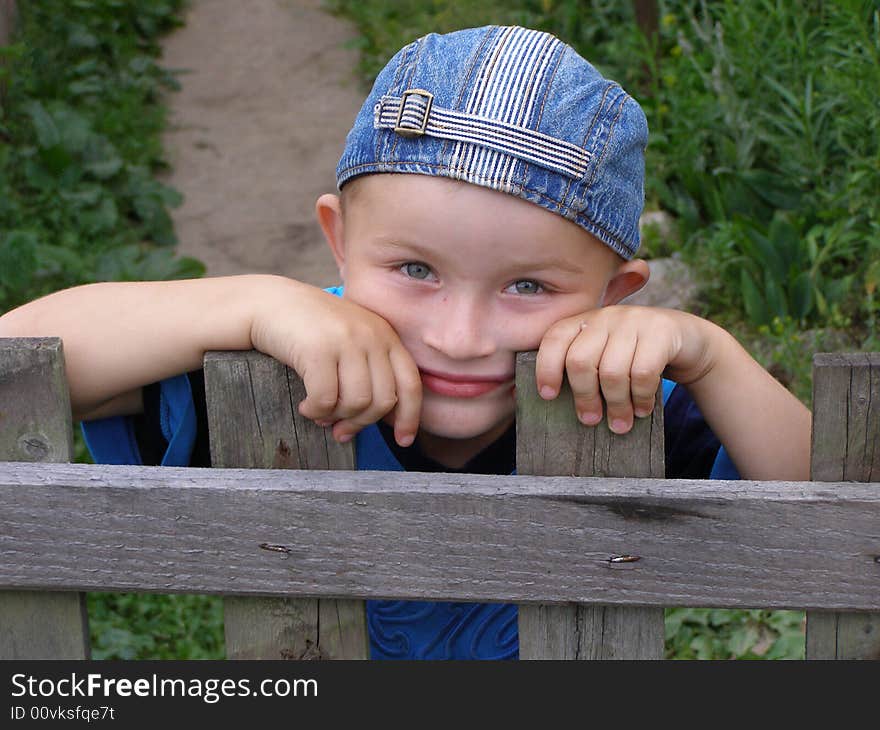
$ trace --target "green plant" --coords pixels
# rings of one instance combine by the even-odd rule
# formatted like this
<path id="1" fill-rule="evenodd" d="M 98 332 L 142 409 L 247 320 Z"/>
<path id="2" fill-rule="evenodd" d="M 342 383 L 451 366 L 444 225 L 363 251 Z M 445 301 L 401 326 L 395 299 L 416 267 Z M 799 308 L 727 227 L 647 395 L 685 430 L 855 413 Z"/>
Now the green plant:
<path id="1" fill-rule="evenodd" d="M 174 256 L 173 245 L 176 241 L 168 209 L 180 203 L 181 195 L 154 177 L 166 167 L 160 141 L 166 113 L 161 96 L 178 85 L 172 74 L 156 65 L 159 35 L 179 24 L 182 0 L 36 0 L 18 3 L 21 21 L 12 45 L 0 48 L 0 312 L 55 290 L 92 281 L 198 277 L 205 271 L 200 261 Z M 143 596 L 93 593 L 88 598 L 94 658 L 218 658 L 223 656 L 222 603 L 219 598 L 199 596 Z M 91 461 L 77 429 L 74 451 L 77 461 Z"/>
<path id="2" fill-rule="evenodd" d="M 804 612 L 789 611 L 702 609 L 676 608 L 666 610 L 666 657 L 672 659 L 803 659 L 805 645 Z"/>
<path id="3" fill-rule="evenodd" d="M 155 63 L 158 35 L 177 24 L 181 1 L 151 2 L 144 0 L 41 0 L 19 5 L 21 20 L 14 45 L 2 49 L 5 90 L 0 111 L 0 312 L 57 289 L 97 280 L 194 277 L 205 272 L 199 261 L 176 257 L 171 247 L 176 241 L 168 209 L 180 203 L 181 195 L 153 177 L 164 165 L 160 137 L 165 115 L 161 93 L 177 86 L 173 76 Z"/>
<path id="4" fill-rule="evenodd" d="M 670 21 L 663 24 L 664 55 L 655 95 L 644 101 L 653 129 L 649 158 L 660 175 L 647 183 L 662 205 L 678 215 L 687 254 L 713 282 L 709 309 L 740 310 L 755 324 L 766 324 L 775 316 L 790 316 L 820 325 L 843 313 L 858 326 L 871 316 L 868 268 L 880 250 L 876 222 L 880 216 L 880 149 L 877 112 L 880 95 L 880 14 L 875 4 L 852 0 L 832 4 L 813 2 L 797 6 L 779 2 L 736 3 L 728 1 L 692 3 L 669 0 L 664 4 Z"/>
<path id="5" fill-rule="evenodd" d="M 855 235 L 843 222 L 830 226 L 816 225 L 804 234 L 784 213 L 777 212 L 767 227 L 736 217 L 734 239 L 743 258 L 727 262 L 739 266 L 742 298 L 747 316 L 754 325 L 767 325 L 775 318 L 791 318 L 803 324 L 814 313 L 826 322 L 835 308 L 839 309 L 851 289 L 856 274 L 850 273 L 839 278 L 831 278 L 825 274 L 835 263 L 847 260 L 857 252 L 858 242 Z"/>
<path id="6" fill-rule="evenodd" d="M 93 659 L 221 659 L 225 657 L 222 598 L 213 596 L 99 593 L 89 593 L 87 598 Z"/>

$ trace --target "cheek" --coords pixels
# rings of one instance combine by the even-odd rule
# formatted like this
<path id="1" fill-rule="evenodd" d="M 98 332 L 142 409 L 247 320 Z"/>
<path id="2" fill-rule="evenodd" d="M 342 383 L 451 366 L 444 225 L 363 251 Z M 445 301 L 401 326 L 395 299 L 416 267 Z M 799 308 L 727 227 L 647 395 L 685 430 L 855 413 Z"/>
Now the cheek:
<path id="1" fill-rule="evenodd" d="M 353 277 L 346 283 L 345 298 L 375 313 L 387 321 L 402 339 L 418 325 L 420 315 L 422 308 L 417 299 L 404 297 L 380 275 L 366 273 Z"/>
<path id="2" fill-rule="evenodd" d="M 521 352 L 538 350 L 546 333 L 553 325 L 561 320 L 584 312 L 595 307 L 588 307 L 584 301 L 571 300 L 564 302 L 560 301 L 549 307 L 536 311 L 523 312 L 513 315 L 508 314 L 499 318 L 496 330 L 499 334 L 497 341 L 500 347 L 510 351 Z"/>

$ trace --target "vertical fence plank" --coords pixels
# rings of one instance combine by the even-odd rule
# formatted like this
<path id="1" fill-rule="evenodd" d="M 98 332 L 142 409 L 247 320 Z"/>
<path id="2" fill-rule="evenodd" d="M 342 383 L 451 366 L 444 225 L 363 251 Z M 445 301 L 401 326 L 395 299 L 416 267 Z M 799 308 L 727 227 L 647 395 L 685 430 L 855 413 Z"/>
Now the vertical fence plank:
<path id="1" fill-rule="evenodd" d="M 854 354 L 816 354 L 813 365 L 813 414 L 811 480 L 816 481 L 880 481 L 880 353 L 858 353 Z M 807 612 L 806 657 L 810 659 L 880 659 L 880 613 Z M 852 555 L 853 560 L 876 561 L 876 555 Z"/>
<path id="2" fill-rule="evenodd" d="M 258 352 L 207 352 L 204 365 L 212 463 L 213 467 L 315 469 L 355 469 L 354 442 L 344 445 L 336 443 L 329 432 L 299 415 L 297 405 L 305 396 L 304 385 L 296 373 L 275 360 Z M 364 602 L 360 600 L 323 599 L 248 598 L 228 597 L 224 599 L 227 658 L 306 659 L 363 659 L 369 656 Z M 259 540 L 254 540 L 254 548 L 258 549 Z"/>
<path id="3" fill-rule="evenodd" d="M 73 445 L 70 400 L 64 370 L 62 343 L 59 338 L 0 338 L 0 461 L 67 462 L 73 457 Z M 85 594 L 26 591 L 0 591 L 0 659 L 84 659 L 89 657 L 89 636 Z M 0 535 L 0 551 L 15 548 L 10 540 Z"/>
<path id="4" fill-rule="evenodd" d="M 517 473 L 540 475 L 662 477 L 664 473 L 663 407 L 659 396 L 652 418 L 637 419 L 632 432 L 623 436 L 615 435 L 603 424 L 597 427 L 584 427 L 576 418 L 570 389 L 566 381 L 559 396 L 552 401 L 544 401 L 537 393 L 535 374 L 536 352 L 518 354 L 516 379 L 517 399 Z M 664 652 L 664 610 L 660 608 L 579 605 L 575 606 L 519 605 L 520 658 L 525 659 L 662 659 Z"/>

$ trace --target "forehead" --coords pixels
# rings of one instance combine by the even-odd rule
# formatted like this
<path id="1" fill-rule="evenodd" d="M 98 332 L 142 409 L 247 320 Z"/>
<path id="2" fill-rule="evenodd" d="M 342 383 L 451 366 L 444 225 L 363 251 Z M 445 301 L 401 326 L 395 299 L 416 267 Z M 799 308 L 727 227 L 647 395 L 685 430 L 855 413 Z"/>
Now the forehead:
<path id="1" fill-rule="evenodd" d="M 364 175 L 343 187 L 342 201 L 347 242 L 356 247 L 370 243 L 413 248 L 473 264 L 479 261 L 507 264 L 540 265 L 549 263 L 574 273 L 594 272 L 599 268 L 603 274 L 617 266 L 622 260 L 614 251 L 572 222 L 537 205 L 508 194 L 465 182 L 421 174 L 388 174 Z"/>

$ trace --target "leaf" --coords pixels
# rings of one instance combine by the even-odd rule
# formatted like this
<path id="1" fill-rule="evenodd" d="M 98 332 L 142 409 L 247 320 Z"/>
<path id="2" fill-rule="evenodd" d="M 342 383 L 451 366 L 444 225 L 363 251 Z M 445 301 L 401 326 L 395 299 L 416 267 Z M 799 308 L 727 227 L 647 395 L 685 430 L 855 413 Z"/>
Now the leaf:
<path id="1" fill-rule="evenodd" d="M 31 118 L 37 136 L 38 144 L 42 149 L 47 149 L 52 148 L 60 144 L 61 136 L 55 122 L 46 110 L 44 106 L 39 101 L 35 101 L 27 105 L 26 110 Z"/>
<path id="2" fill-rule="evenodd" d="M 36 253 L 42 272 L 48 275 L 57 275 L 63 273 L 69 279 L 75 281 L 83 281 L 87 278 L 86 273 L 87 261 L 74 251 L 66 246 L 38 243 L 36 247 Z"/>
<path id="3" fill-rule="evenodd" d="M 760 325 L 769 323 L 770 319 L 765 301 L 754 281 L 744 267 L 741 271 L 741 292 L 747 316 L 752 323 Z"/>
<path id="4" fill-rule="evenodd" d="M 103 197 L 96 209 L 84 211 L 80 217 L 82 225 L 86 232 L 92 235 L 96 235 L 110 231 L 117 225 L 118 219 L 118 211 L 114 200 L 109 197 Z"/>
<path id="5" fill-rule="evenodd" d="M 774 216 L 768 229 L 767 237 L 771 245 L 774 246 L 786 270 L 792 267 L 802 268 L 802 238 L 800 233 L 788 220 L 785 216 L 778 212 Z M 784 272 L 779 281 L 784 281 L 786 277 Z"/>
<path id="6" fill-rule="evenodd" d="M 759 631 L 755 625 L 749 623 L 733 630 L 727 643 L 727 647 L 733 657 L 738 658 L 747 654 L 752 646 L 756 643 L 759 637 Z"/>
<path id="7" fill-rule="evenodd" d="M 102 79 L 97 76 L 93 76 L 72 82 L 67 86 L 70 93 L 76 96 L 89 95 L 95 95 L 101 93 L 104 89 L 104 84 Z"/>
<path id="8" fill-rule="evenodd" d="M 802 320 L 808 316 L 813 306 L 813 286 L 809 272 L 803 272 L 795 278 L 789 293 L 789 299 L 791 306 L 791 314 L 795 319 Z"/>
<path id="9" fill-rule="evenodd" d="M 773 276 L 770 271 L 765 269 L 764 274 L 764 283 L 765 287 L 764 296 L 767 307 L 767 311 L 770 320 L 774 317 L 785 318 L 788 314 L 788 309 L 786 300 L 782 289 Z"/>
<path id="10" fill-rule="evenodd" d="M 68 35 L 68 44 L 72 47 L 90 49 L 95 48 L 99 45 L 99 41 L 97 37 L 88 31 L 87 27 L 81 26 L 73 26 Z"/>
<path id="11" fill-rule="evenodd" d="M 750 169 L 742 172 L 740 176 L 753 192 L 771 206 L 778 209 L 793 210 L 799 208 L 803 195 L 801 188 L 791 183 L 790 179 L 782 175 L 762 169 Z"/>
<path id="12" fill-rule="evenodd" d="M 103 190 L 101 186 L 96 184 L 84 184 L 73 190 L 67 190 L 59 192 L 59 197 L 63 200 L 70 202 L 77 206 L 88 207 L 97 205 L 103 194 Z"/>
<path id="13" fill-rule="evenodd" d="M 754 244 L 754 250 L 759 256 L 754 262 L 762 271 L 769 272 L 775 281 L 780 284 L 786 280 L 787 274 L 787 267 L 772 241 L 761 233 L 755 226 L 750 225 L 745 228 L 750 242 Z"/>
<path id="14" fill-rule="evenodd" d="M 53 115 L 61 137 L 61 143 L 65 150 L 72 155 L 79 155 L 86 146 L 93 134 L 91 125 L 86 117 L 67 106 L 59 106 L 53 110 Z"/>
<path id="15" fill-rule="evenodd" d="M 803 660 L 805 657 L 805 638 L 802 632 L 792 633 L 780 635 L 767 652 L 765 658 L 769 660 L 787 659 L 788 660 Z"/>
<path id="16" fill-rule="evenodd" d="M 83 151 L 84 170 L 100 180 L 104 180 L 112 177 L 123 167 L 123 162 L 116 149 L 105 137 L 98 135 L 93 135 Z"/>
<path id="17" fill-rule="evenodd" d="M 140 251 L 137 245 L 133 244 L 112 249 L 99 256 L 96 263 L 95 281 L 125 281 L 136 279 L 131 273 L 136 269 Z"/>
<path id="18" fill-rule="evenodd" d="M 0 242 L 0 282 L 5 287 L 14 291 L 26 290 L 31 284 L 39 263 L 37 257 L 37 251 L 38 237 L 34 233 L 27 231 L 11 231 Z"/>

